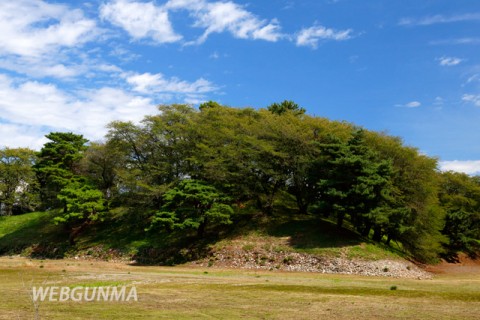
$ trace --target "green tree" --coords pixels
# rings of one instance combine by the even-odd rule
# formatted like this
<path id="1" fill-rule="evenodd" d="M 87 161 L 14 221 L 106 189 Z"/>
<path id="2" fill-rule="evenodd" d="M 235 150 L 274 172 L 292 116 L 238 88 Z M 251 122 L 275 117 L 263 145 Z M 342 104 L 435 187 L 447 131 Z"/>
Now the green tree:
<path id="1" fill-rule="evenodd" d="M 199 115 L 195 128 L 196 146 L 195 153 L 191 155 L 195 169 L 194 176 L 206 181 L 225 191 L 239 201 L 255 201 L 257 207 L 269 215 L 272 211 L 274 201 L 280 190 L 285 187 L 286 174 L 282 167 L 285 153 L 280 150 L 276 150 L 272 142 L 272 133 L 269 129 L 273 114 L 264 110 L 259 112 L 250 108 L 238 109 L 217 106 L 213 108 L 203 108 Z"/>
<path id="2" fill-rule="evenodd" d="M 81 163 L 81 174 L 89 178 L 89 180 L 93 182 L 98 189 L 102 191 L 106 200 L 113 201 L 119 193 L 118 186 L 118 174 L 124 164 L 124 156 L 121 150 L 120 150 L 110 143 L 91 143 L 85 153 Z"/>
<path id="3" fill-rule="evenodd" d="M 448 237 L 447 248 L 450 254 L 455 255 L 459 250 L 473 255 L 477 254 L 480 249 L 480 185 L 476 179 L 462 173 L 450 172 L 445 172 L 441 174 L 441 186 L 439 196 L 440 200 L 440 204 L 446 211 L 445 226 L 441 232 Z"/>
<path id="4" fill-rule="evenodd" d="M 439 177 L 437 171 L 437 160 L 422 154 L 415 148 L 403 145 L 401 138 L 388 136 L 382 133 L 366 132 L 366 143 L 372 148 L 377 151 L 377 155 L 382 159 L 392 162 L 392 170 L 389 205 L 392 209 L 387 228 L 387 234 L 388 240 L 396 240 L 400 242 L 404 250 L 408 252 L 420 261 L 429 261 L 436 260 L 443 251 L 443 245 L 446 241 L 446 237 L 441 234 L 445 221 L 445 211 L 439 204 L 438 194 L 439 190 Z"/>
<path id="5" fill-rule="evenodd" d="M 121 165 L 116 169 L 118 183 L 124 199 L 134 205 L 139 205 L 156 207 L 160 204 L 163 193 L 178 181 L 192 174 L 190 157 L 195 151 L 195 143 L 190 134 L 196 112 L 192 107 L 185 105 L 159 106 L 160 114 L 146 117 L 139 126 L 129 122 L 115 122 L 110 125 L 110 130 L 107 136 L 107 144 L 118 152 L 118 158 Z"/>
<path id="6" fill-rule="evenodd" d="M 79 174 L 80 161 L 86 148 L 87 140 L 82 137 L 84 136 L 71 133 L 54 132 L 47 135 L 46 136 L 50 141 L 45 144 L 37 155 L 37 162 L 34 167 L 40 188 L 40 193 L 42 204 L 45 208 L 54 207 L 59 207 L 64 204 L 58 201 L 57 196 L 61 189 L 69 183 L 72 178 Z"/>
<path id="7" fill-rule="evenodd" d="M 65 212 L 60 216 L 53 218 L 56 224 L 60 223 L 65 225 L 70 234 L 69 238 L 72 245 L 75 244 L 75 239 L 80 232 L 93 222 L 102 218 L 105 209 L 104 202 L 103 193 L 83 179 L 76 179 L 64 186 L 57 196 L 60 201 L 65 204 L 66 208 Z"/>
<path id="8" fill-rule="evenodd" d="M 25 148 L 5 148 L 0 150 L 0 214 L 5 215 L 11 215 L 15 207 L 21 211 L 27 211 L 35 209 L 38 204 L 38 197 L 36 180 L 32 167 L 35 162 L 35 151 Z"/>
<path id="9" fill-rule="evenodd" d="M 150 229 L 163 228 L 169 230 L 178 229 L 192 229 L 197 231 L 198 237 L 203 237 L 208 225 L 227 225 L 232 223 L 233 208 L 229 205 L 230 199 L 217 190 L 216 188 L 198 180 L 187 179 L 180 182 L 177 187 L 171 189 L 164 194 L 163 199 L 165 203 L 160 211 L 156 213 L 152 220 Z"/>
<path id="10" fill-rule="evenodd" d="M 278 103 L 274 103 L 267 107 L 268 110 L 273 113 L 279 115 L 286 114 L 284 113 L 290 112 L 296 115 L 301 115 L 305 113 L 306 111 L 305 109 L 299 106 L 299 105 L 292 101 L 286 100 L 282 101 L 284 102 Z"/>
<path id="11" fill-rule="evenodd" d="M 364 143 L 364 130 L 356 130 L 348 141 L 344 142 L 332 135 L 332 143 L 322 145 L 323 155 L 328 159 L 325 163 L 326 169 L 326 176 L 319 182 L 322 206 L 333 213 L 337 220 L 337 226 L 341 227 L 347 215 L 352 224 L 364 235 L 368 235 L 370 230 L 374 227 L 376 241 L 381 238 L 382 231 L 380 225 L 388 220 L 386 211 L 380 208 L 385 205 L 391 169 L 389 162 L 377 160 L 377 154 Z"/>

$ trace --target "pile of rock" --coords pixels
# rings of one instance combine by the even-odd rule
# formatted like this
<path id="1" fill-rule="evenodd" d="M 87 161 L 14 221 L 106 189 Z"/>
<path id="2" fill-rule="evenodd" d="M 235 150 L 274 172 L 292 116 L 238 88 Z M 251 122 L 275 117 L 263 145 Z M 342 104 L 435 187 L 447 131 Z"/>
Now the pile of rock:
<path id="1" fill-rule="evenodd" d="M 238 248 L 229 248 L 227 247 L 215 252 L 208 258 L 193 263 L 197 265 L 209 267 L 236 268 L 249 269 L 290 271 L 311 272 L 315 272 L 333 274 L 346 274 L 372 276 L 383 276 L 401 278 L 430 279 L 431 274 L 421 269 L 414 264 L 410 262 L 402 260 L 384 260 L 370 261 L 337 257 L 329 257 L 317 256 L 305 253 L 289 252 L 248 251 Z"/>

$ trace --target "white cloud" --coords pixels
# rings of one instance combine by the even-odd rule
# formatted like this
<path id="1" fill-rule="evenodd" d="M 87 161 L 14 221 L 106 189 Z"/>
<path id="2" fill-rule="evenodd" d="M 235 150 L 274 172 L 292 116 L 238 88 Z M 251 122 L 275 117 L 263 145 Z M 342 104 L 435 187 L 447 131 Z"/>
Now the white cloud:
<path id="1" fill-rule="evenodd" d="M 466 102 L 473 103 L 475 106 L 480 107 L 480 95 L 466 94 L 465 93 L 462 97 L 462 100 Z"/>
<path id="2" fill-rule="evenodd" d="M 338 41 L 347 40 L 351 38 L 352 29 L 340 30 L 336 30 L 319 25 L 314 25 L 314 26 L 300 30 L 296 35 L 296 46 L 309 46 L 315 49 L 318 45 L 319 41 L 324 40 L 333 40 Z"/>
<path id="3" fill-rule="evenodd" d="M 64 5 L 52 4 L 39 0 L 20 0 L 16 1 L 0 1 L 0 51 L 0 68 L 20 73 L 37 78 L 47 77 L 64 78 L 72 78 L 86 72 L 88 67 L 81 62 L 82 53 L 77 50 L 83 47 L 86 43 L 97 39 L 102 32 L 98 29 L 95 21 L 85 17 L 82 11 L 78 9 L 73 10 Z"/>
<path id="4" fill-rule="evenodd" d="M 418 101 L 412 101 L 410 102 L 409 102 L 405 104 L 400 104 L 394 105 L 397 107 L 415 108 L 417 108 L 421 106 L 421 103 Z"/>
<path id="5" fill-rule="evenodd" d="M 467 79 L 466 83 L 468 84 L 473 82 L 477 82 L 480 81 L 480 74 L 476 73 L 478 74 L 474 74 Z"/>
<path id="6" fill-rule="evenodd" d="M 480 38 L 456 38 L 454 39 L 435 40 L 428 43 L 431 45 L 475 45 L 480 43 Z"/>
<path id="7" fill-rule="evenodd" d="M 454 160 L 452 161 L 441 161 L 439 164 L 441 170 L 444 171 L 453 171 L 462 172 L 471 175 L 476 174 L 480 174 L 480 160 L 468 160 L 466 161 Z"/>
<path id="8" fill-rule="evenodd" d="M 168 79 L 159 73 L 155 74 L 147 73 L 140 74 L 136 73 L 128 73 L 123 75 L 128 83 L 132 86 L 134 91 L 141 93 L 164 93 L 187 94 L 201 94 L 217 90 L 216 86 L 208 80 L 201 78 L 193 82 L 188 82 L 175 77 Z"/>
<path id="9" fill-rule="evenodd" d="M 445 101 L 442 97 L 438 96 L 434 99 L 433 104 L 433 105 L 439 107 L 443 106 Z"/>
<path id="10" fill-rule="evenodd" d="M 105 125 L 114 120 L 133 121 L 139 121 L 147 114 L 152 114 L 156 112 L 155 104 L 150 99 L 130 93 L 121 89 L 107 87 L 86 90 L 77 94 L 69 94 L 54 85 L 35 81 L 17 82 L 5 75 L 0 75 L 0 121 L 3 133 L 0 137 L 0 145 L 17 146 L 28 146 L 37 148 L 42 141 L 41 136 L 50 131 L 71 131 L 83 134 L 90 139 L 101 139 L 106 132 Z"/>
<path id="11" fill-rule="evenodd" d="M 417 101 L 413 101 L 408 103 L 404 106 L 411 108 L 414 108 L 422 106 L 421 105 L 421 103 Z"/>
<path id="12" fill-rule="evenodd" d="M 109 21 L 113 24 L 124 29 L 135 39 L 151 38 L 158 43 L 170 43 L 180 41 L 183 37 L 174 32 L 168 15 L 168 11 L 161 7 L 157 6 L 152 2 L 138 2 L 126 0 L 117 0 L 100 6 L 100 17 Z"/>
<path id="13" fill-rule="evenodd" d="M 453 57 L 442 57 L 437 59 L 438 60 L 440 65 L 443 66 L 454 66 L 460 64 L 463 60 L 459 58 Z"/>
<path id="14" fill-rule="evenodd" d="M 249 11 L 245 10 L 242 6 L 230 1 L 220 1 L 210 2 L 203 0 L 171 0 L 166 3 L 165 8 L 172 10 L 180 10 L 178 9 L 188 10 L 194 19 L 194 27 L 205 29 L 204 33 L 193 43 L 199 44 L 204 42 L 210 34 L 215 33 L 230 32 L 234 37 L 242 39 L 256 39 L 276 42 L 283 36 L 280 32 L 280 27 L 278 21 L 274 19 L 270 21 L 260 19 Z"/>
<path id="15" fill-rule="evenodd" d="M 27 147 L 38 150 L 48 140 L 44 137 L 45 133 L 42 132 L 40 127 L 35 127 L 17 124 L 4 123 L 0 122 L 0 147 Z"/>
<path id="16" fill-rule="evenodd" d="M 15 1 L 0 1 L 0 50 L 0 54 L 7 55 L 17 55 L 27 57 L 38 57 L 50 53 L 55 52 L 64 47 L 76 47 L 92 39 L 98 32 L 95 21 L 85 18 L 81 10 L 69 10 L 67 6 L 56 4 L 50 4 L 40 0 L 19 0 Z"/>
<path id="17" fill-rule="evenodd" d="M 75 65 L 66 65 L 58 61 L 53 56 L 51 60 L 40 58 L 40 59 L 32 57 L 9 57 L 4 59 L 0 59 L 0 68 L 28 75 L 35 78 L 50 77 L 58 78 L 58 79 L 75 77 L 85 72 L 85 66 Z"/>
<path id="18" fill-rule="evenodd" d="M 476 21 L 480 20 L 480 13 L 467 13 L 465 14 L 453 15 L 449 16 L 441 15 L 435 15 L 422 18 L 418 19 L 412 18 L 404 18 L 399 21 L 399 25 L 406 26 L 413 26 L 417 25 L 424 26 L 436 24 L 451 23 L 457 22 Z"/>

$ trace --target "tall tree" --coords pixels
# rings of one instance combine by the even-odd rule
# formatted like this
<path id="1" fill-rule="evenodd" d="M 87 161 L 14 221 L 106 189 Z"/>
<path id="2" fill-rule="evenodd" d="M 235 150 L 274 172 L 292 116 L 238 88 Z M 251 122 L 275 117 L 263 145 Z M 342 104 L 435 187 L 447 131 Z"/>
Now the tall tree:
<path id="1" fill-rule="evenodd" d="M 445 172 L 441 174 L 441 186 L 439 196 L 441 205 L 446 211 L 446 221 L 442 233 L 448 237 L 447 248 L 450 254 L 455 255 L 459 250 L 474 255 L 478 253 L 480 249 L 480 183 L 474 178 L 462 173 L 450 172 Z"/>
<path id="2" fill-rule="evenodd" d="M 349 141 L 344 142 L 332 135 L 332 142 L 322 146 L 323 156 L 328 159 L 325 163 L 327 175 L 319 183 L 323 207 L 332 212 L 337 220 L 337 226 L 341 227 L 347 215 L 352 223 L 362 234 L 367 235 L 376 222 L 380 221 L 379 216 L 385 212 L 378 207 L 384 203 L 390 172 L 389 163 L 377 160 L 376 153 L 364 143 L 364 130 L 355 130 Z M 380 237 L 378 227 L 376 238 Z"/>
<path id="3" fill-rule="evenodd" d="M 164 192 L 177 182 L 192 174 L 190 157 L 195 152 L 194 148 L 196 142 L 191 136 L 191 128 L 193 124 L 193 119 L 197 111 L 188 105 L 159 106 L 160 114 L 146 117 L 139 126 L 128 122 L 115 122 L 110 125 L 107 143 L 120 153 L 119 156 L 122 160 L 122 167 L 117 169 L 117 175 L 123 194 L 128 196 L 129 201 L 134 201 L 139 204 L 157 206 L 161 203 L 161 198 Z"/>
<path id="4" fill-rule="evenodd" d="M 34 210 L 38 204 L 38 197 L 35 175 L 32 168 L 36 159 L 34 151 L 26 148 L 5 148 L 0 150 L 0 214 L 5 215 L 11 215 L 15 206 L 21 211 L 26 210 Z"/>
<path id="5" fill-rule="evenodd" d="M 118 193 L 118 174 L 124 164 L 123 152 L 110 143 L 91 143 L 86 151 L 81 163 L 81 173 L 89 178 L 95 185 L 104 194 L 104 198 L 109 201 L 114 200 Z"/>
<path id="6" fill-rule="evenodd" d="M 230 198 L 224 195 L 214 187 L 197 180 L 187 179 L 180 182 L 178 186 L 166 192 L 163 197 L 165 203 L 161 210 L 157 212 L 152 221 L 151 230 L 159 227 L 171 230 L 178 228 L 183 229 L 191 229 L 196 230 L 199 237 L 203 237 L 208 225 L 227 225 L 232 223 L 233 208 L 229 205 Z"/>
<path id="7" fill-rule="evenodd" d="M 52 132 L 45 136 L 51 141 L 45 143 L 37 156 L 38 160 L 34 167 L 40 186 L 40 193 L 42 204 L 45 208 L 54 207 L 59 207 L 63 205 L 57 198 L 57 195 L 63 187 L 67 185 L 73 177 L 79 174 L 80 161 L 86 148 L 86 144 L 88 140 L 84 139 L 82 135 L 60 132 Z"/>
<path id="8" fill-rule="evenodd" d="M 97 189 L 86 180 L 84 179 L 76 179 L 71 181 L 63 187 L 57 196 L 60 201 L 65 204 L 65 210 L 63 214 L 54 218 L 55 223 L 61 223 L 65 225 L 70 234 L 69 238 L 71 246 L 75 244 L 75 238 L 91 223 L 100 219 L 103 215 L 105 209 L 103 195 L 101 191 Z"/>
<path id="9" fill-rule="evenodd" d="M 420 260 L 427 261 L 435 260 L 443 250 L 443 244 L 446 240 L 445 236 L 441 234 L 445 220 L 445 210 L 440 206 L 438 198 L 439 178 L 437 171 L 437 160 L 422 154 L 415 148 L 403 145 L 402 140 L 397 137 L 388 136 L 382 133 L 366 132 L 366 143 L 377 151 L 378 156 L 391 162 L 393 167 L 391 183 L 390 202 L 393 212 L 390 217 L 387 236 L 391 239 L 400 241 L 404 249 Z"/>

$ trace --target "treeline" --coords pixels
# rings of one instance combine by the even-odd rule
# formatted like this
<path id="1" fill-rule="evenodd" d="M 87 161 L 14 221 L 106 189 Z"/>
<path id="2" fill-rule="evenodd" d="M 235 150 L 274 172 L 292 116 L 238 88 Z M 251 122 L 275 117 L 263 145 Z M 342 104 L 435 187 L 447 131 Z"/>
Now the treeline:
<path id="1" fill-rule="evenodd" d="M 33 210 L 61 209 L 62 214 L 55 216 L 55 222 L 63 224 L 71 231 L 71 244 L 79 233 L 97 220 L 107 217 L 112 208 L 127 207 L 143 210 L 149 216 L 145 232 L 171 233 L 180 230 L 201 237 L 222 225 L 230 224 L 243 212 L 257 212 L 268 218 L 278 214 L 278 208 L 286 204 L 295 204 L 296 208 L 288 211 L 288 215 L 310 215 L 334 220 L 338 227 L 346 226 L 375 241 L 394 244 L 420 261 L 431 261 L 445 254 L 454 254 L 461 251 L 474 255 L 480 247 L 480 178 L 452 172 L 440 172 L 437 167 L 437 160 L 422 154 L 415 148 L 404 145 L 399 138 L 363 129 L 349 123 L 309 116 L 292 101 L 273 104 L 266 109 L 232 108 L 213 102 L 204 103 L 197 109 L 187 105 L 159 106 L 159 114 L 145 117 L 141 124 L 126 122 L 112 122 L 104 142 L 89 142 L 79 134 L 55 132 L 46 136 L 49 140 L 39 152 L 23 149 L 2 148 L 0 159 L 0 198 L 2 214 L 6 215 Z"/>

